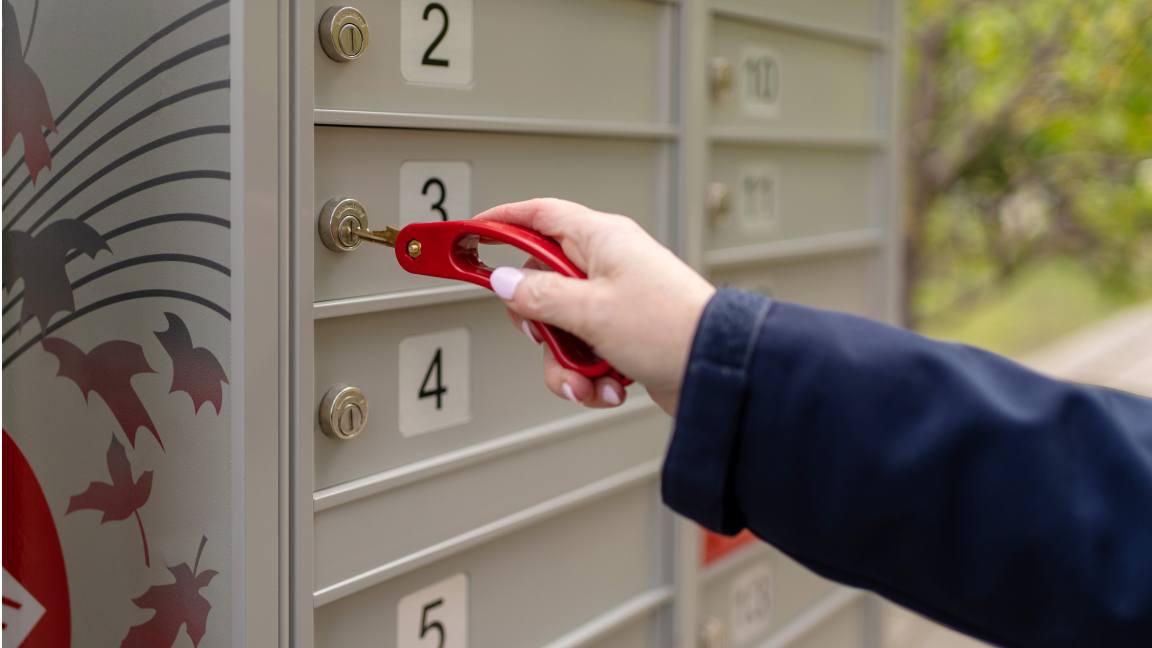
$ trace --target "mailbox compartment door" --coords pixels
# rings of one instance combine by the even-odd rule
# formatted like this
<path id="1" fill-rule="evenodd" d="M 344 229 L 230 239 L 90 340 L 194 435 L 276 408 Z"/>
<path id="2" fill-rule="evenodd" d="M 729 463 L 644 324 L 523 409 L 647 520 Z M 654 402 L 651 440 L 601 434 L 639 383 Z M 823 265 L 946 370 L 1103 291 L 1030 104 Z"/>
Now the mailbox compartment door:
<path id="1" fill-rule="evenodd" d="M 880 72 L 881 56 L 870 48 L 723 18 L 713 20 L 711 38 L 713 60 L 725 60 L 731 68 L 731 86 L 714 98 L 712 116 L 713 126 L 753 129 L 762 134 L 794 135 L 798 133 L 826 136 L 872 134 L 880 127 L 879 100 L 876 81 Z"/>
<path id="2" fill-rule="evenodd" d="M 365 589 L 352 585 L 318 602 L 316 613 L 316 646 L 419 645 L 420 615 L 413 617 L 400 607 L 410 595 L 427 592 L 429 600 L 417 602 L 431 608 L 429 615 L 434 618 L 441 606 L 432 605 L 439 599 L 465 613 L 443 621 L 445 635 L 463 631 L 467 639 L 455 646 L 525 646 L 546 644 L 659 583 L 652 554 L 658 538 L 660 512 L 655 484 L 630 488 L 558 516 L 535 522 L 520 530 L 432 562 Z M 428 515 L 438 515 L 435 502 L 428 502 Z"/>
<path id="3" fill-rule="evenodd" d="M 315 45 L 316 108 L 352 111 L 488 116 L 502 119 L 519 117 L 647 123 L 667 122 L 662 106 L 669 87 L 667 57 L 675 12 L 671 5 L 659 2 L 604 0 L 535 0 L 527 3 L 510 0 L 366 0 L 357 5 L 368 25 L 370 40 L 360 57 L 351 62 L 335 62 L 326 55 L 318 41 Z M 315 19 L 318 23 L 328 4 L 315 4 Z"/>
<path id="4" fill-rule="evenodd" d="M 715 145 L 712 156 L 712 179 L 727 196 L 727 210 L 713 214 L 708 229 L 708 249 L 714 250 L 768 242 L 863 230 L 871 226 L 876 212 L 879 192 L 878 183 L 877 156 L 868 150 L 837 150 L 783 146 L 742 145 Z"/>
<path id="5" fill-rule="evenodd" d="M 316 130 L 316 211 L 331 197 L 352 196 L 365 205 L 372 228 L 401 225 L 419 220 L 466 219 L 490 206 L 535 196 L 559 196 L 627 214 L 651 231 L 657 230 L 657 197 L 665 145 L 657 141 L 552 136 L 333 127 L 321 127 Z M 332 252 L 315 237 L 316 300 L 323 301 L 453 285 L 443 280 L 407 274 L 399 267 L 390 249 L 369 243 L 352 252 Z"/>

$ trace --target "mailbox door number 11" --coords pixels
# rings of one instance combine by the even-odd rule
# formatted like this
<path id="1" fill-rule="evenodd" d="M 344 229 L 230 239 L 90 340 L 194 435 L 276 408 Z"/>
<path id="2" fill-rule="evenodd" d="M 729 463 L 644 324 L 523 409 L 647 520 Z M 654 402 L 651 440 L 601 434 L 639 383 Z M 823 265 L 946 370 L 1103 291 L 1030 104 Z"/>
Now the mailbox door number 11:
<path id="1" fill-rule="evenodd" d="M 398 604 L 397 615 L 397 648 L 467 648 L 467 591 L 468 585 L 467 576 L 461 573 L 403 597 Z"/>

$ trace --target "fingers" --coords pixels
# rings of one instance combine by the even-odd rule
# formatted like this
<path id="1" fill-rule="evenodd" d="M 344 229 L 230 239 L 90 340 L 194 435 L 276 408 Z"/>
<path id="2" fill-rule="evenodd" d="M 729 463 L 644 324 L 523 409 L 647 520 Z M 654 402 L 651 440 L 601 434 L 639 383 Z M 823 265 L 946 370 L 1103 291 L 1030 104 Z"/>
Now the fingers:
<path id="1" fill-rule="evenodd" d="M 577 203 L 554 198 L 539 198 L 496 206 L 478 214 L 475 218 L 509 223 L 529 228 L 551 237 L 562 239 L 570 239 L 579 246 L 590 238 L 591 233 L 598 227 L 598 213 Z"/>
<path id="2" fill-rule="evenodd" d="M 560 365 L 549 348 L 543 345 L 545 383 L 554 394 L 562 398 L 594 408 L 608 408 L 620 406 L 626 399 L 627 395 L 626 389 L 618 380 L 605 377 L 592 381 L 578 373 L 567 369 Z M 536 334 L 531 323 L 508 309 L 508 315 L 513 324 L 527 336 L 534 344 L 541 344 L 541 340 Z"/>
<path id="3" fill-rule="evenodd" d="M 569 278 L 554 272 L 545 272 L 501 266 L 493 271 L 490 278 L 492 288 L 508 307 L 522 318 L 535 320 L 554 325 L 591 342 L 594 332 L 588 330 L 588 317 L 596 292 L 596 287 L 593 281 Z"/>
<path id="4" fill-rule="evenodd" d="M 592 408 L 609 408 L 618 406 L 624 402 L 626 395 L 624 387 L 613 378 L 601 378 L 593 381 L 574 371 L 562 367 L 557 361 L 546 345 L 543 349 L 544 365 L 544 380 L 547 387 L 558 397 Z"/>

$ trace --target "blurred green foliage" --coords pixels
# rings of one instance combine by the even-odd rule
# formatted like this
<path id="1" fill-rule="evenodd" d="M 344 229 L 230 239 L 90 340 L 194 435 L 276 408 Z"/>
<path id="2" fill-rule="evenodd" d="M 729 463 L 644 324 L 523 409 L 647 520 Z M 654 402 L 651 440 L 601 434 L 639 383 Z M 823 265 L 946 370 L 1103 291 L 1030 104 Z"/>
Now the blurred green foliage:
<path id="1" fill-rule="evenodd" d="M 1062 259 L 1077 266 L 1112 302 L 1152 295 L 1152 0 L 912 0 L 909 6 L 907 137 L 906 318 L 916 326 L 972 309 L 996 295 L 1038 263 Z"/>

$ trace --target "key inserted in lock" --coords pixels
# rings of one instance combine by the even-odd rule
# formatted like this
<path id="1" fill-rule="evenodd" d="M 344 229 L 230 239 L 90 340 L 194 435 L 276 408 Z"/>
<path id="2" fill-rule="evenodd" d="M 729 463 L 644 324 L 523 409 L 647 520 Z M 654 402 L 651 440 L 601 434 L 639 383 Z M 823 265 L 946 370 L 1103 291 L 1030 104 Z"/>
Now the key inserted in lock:
<path id="1" fill-rule="evenodd" d="M 326 246 L 336 251 L 352 251 L 366 240 L 395 248 L 396 260 L 410 273 L 468 282 L 491 290 L 490 278 L 492 270 L 480 260 L 479 245 L 483 243 L 508 244 L 527 253 L 552 270 L 569 277 L 586 279 L 586 275 L 564 253 L 559 243 L 533 230 L 510 224 L 481 220 L 470 220 L 414 223 L 399 230 L 390 227 L 373 231 L 368 225 L 366 212 L 359 202 L 349 198 L 338 198 L 328 202 L 320 214 L 319 233 Z M 566 331 L 537 322 L 530 322 L 538 336 L 547 344 L 560 364 L 589 378 L 612 377 L 626 385 L 632 382 L 599 356 L 584 342 Z"/>

